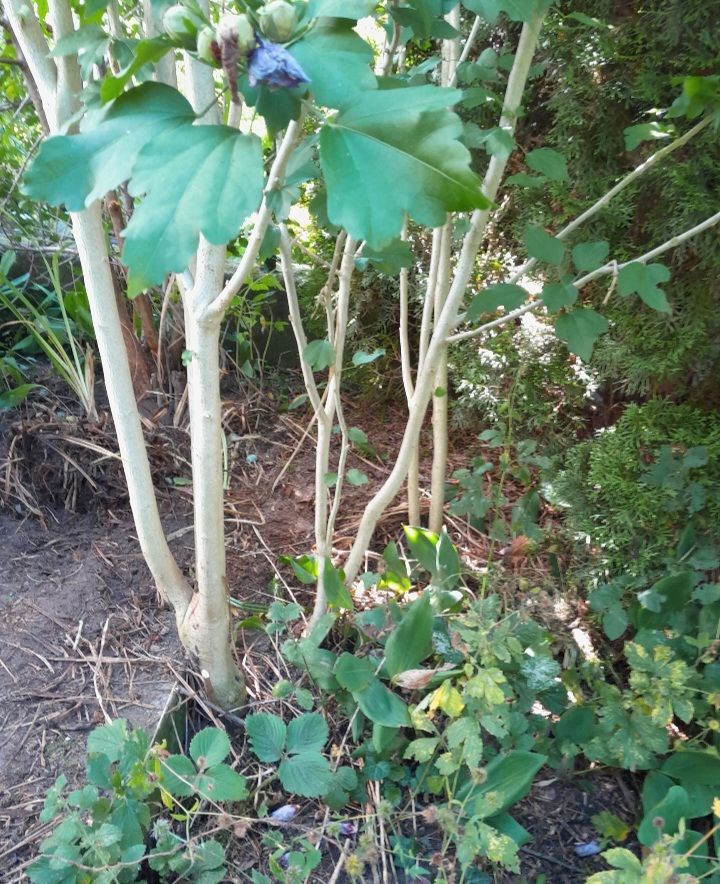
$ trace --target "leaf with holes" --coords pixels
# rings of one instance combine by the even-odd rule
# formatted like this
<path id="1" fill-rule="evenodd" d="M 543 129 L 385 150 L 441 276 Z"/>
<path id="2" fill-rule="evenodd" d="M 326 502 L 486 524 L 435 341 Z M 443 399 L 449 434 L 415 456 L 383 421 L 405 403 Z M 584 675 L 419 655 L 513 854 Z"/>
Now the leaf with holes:
<path id="1" fill-rule="evenodd" d="M 320 137 L 320 158 L 327 186 L 329 219 L 335 224 L 344 226 L 353 238 L 366 240 L 372 249 L 381 249 L 399 235 L 406 213 L 421 224 L 431 227 L 443 225 L 448 211 L 463 211 L 490 205 L 480 190 L 480 180 L 470 168 L 470 153 L 459 141 L 463 127 L 459 118 L 447 108 L 463 96 L 458 90 L 421 86 L 400 89 L 380 90 L 359 94 L 353 103 L 323 126 Z"/>

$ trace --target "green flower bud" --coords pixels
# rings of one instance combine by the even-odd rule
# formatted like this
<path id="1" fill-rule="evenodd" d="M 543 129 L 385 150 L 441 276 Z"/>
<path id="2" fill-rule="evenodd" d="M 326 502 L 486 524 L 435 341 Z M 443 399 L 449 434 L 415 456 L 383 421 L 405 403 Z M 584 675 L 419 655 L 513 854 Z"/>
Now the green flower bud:
<path id="1" fill-rule="evenodd" d="M 163 15 L 163 27 L 168 36 L 174 41 L 188 49 L 194 48 L 198 31 L 204 24 L 203 20 L 188 8 L 179 3 L 168 8 Z"/>
<path id="2" fill-rule="evenodd" d="M 196 50 L 199 59 L 215 67 L 220 66 L 220 49 L 216 39 L 215 29 L 206 26 L 198 32 Z"/>
<path id="3" fill-rule="evenodd" d="M 293 5 L 285 0 L 272 0 L 259 10 L 259 21 L 262 32 L 274 43 L 285 43 L 290 39 L 297 25 L 298 20 L 297 13 Z"/>
<path id="4" fill-rule="evenodd" d="M 238 55 L 247 56 L 255 48 L 256 40 L 253 27 L 247 15 L 241 14 L 224 14 L 219 20 L 216 33 L 216 39 L 219 44 L 228 43 L 237 43 Z"/>

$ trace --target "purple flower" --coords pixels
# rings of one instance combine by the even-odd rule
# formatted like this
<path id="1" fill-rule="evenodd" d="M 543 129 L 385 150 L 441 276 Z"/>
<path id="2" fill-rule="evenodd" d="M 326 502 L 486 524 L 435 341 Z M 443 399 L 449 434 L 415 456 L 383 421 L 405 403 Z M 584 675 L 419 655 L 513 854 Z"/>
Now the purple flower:
<path id="1" fill-rule="evenodd" d="M 310 80 L 297 62 L 284 47 L 273 43 L 257 34 L 258 44 L 250 56 L 248 65 L 249 81 L 251 86 L 255 86 L 259 82 L 263 82 L 272 88 L 292 88 L 304 83 L 309 83 Z"/>

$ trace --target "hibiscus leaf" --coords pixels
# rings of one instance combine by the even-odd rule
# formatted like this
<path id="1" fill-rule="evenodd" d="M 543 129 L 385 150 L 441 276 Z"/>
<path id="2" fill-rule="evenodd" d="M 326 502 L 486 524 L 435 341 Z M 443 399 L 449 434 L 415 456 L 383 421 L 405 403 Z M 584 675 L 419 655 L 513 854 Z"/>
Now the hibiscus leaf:
<path id="1" fill-rule="evenodd" d="M 429 86 L 358 93 L 353 104 L 324 126 L 320 139 L 321 163 L 327 185 L 329 218 L 334 224 L 343 225 L 354 238 L 366 240 L 372 249 L 381 249 L 400 233 L 406 212 L 419 223 L 431 227 L 443 225 L 448 211 L 462 211 L 490 205 L 481 191 L 480 179 L 471 171 L 469 151 L 458 141 L 463 131 L 460 119 L 447 108 L 461 98 L 462 92 Z"/>

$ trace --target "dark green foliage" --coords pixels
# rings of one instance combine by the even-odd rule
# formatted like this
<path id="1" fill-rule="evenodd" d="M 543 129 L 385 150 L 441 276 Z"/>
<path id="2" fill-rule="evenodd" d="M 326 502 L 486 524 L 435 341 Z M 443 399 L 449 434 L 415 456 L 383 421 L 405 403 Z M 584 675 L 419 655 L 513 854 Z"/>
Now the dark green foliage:
<path id="1" fill-rule="evenodd" d="M 567 523 L 574 532 L 588 536 L 592 545 L 603 559 L 617 567 L 641 573 L 674 545 L 688 522 L 692 521 L 697 531 L 720 539 L 720 500 L 716 494 L 720 476 L 720 419 L 714 414 L 705 415 L 689 405 L 675 405 L 664 400 L 653 400 L 645 405 L 628 407 L 616 425 L 571 449 L 556 485 L 557 494 L 569 505 Z M 704 447 L 706 456 L 683 462 L 683 456 L 697 447 Z"/>

